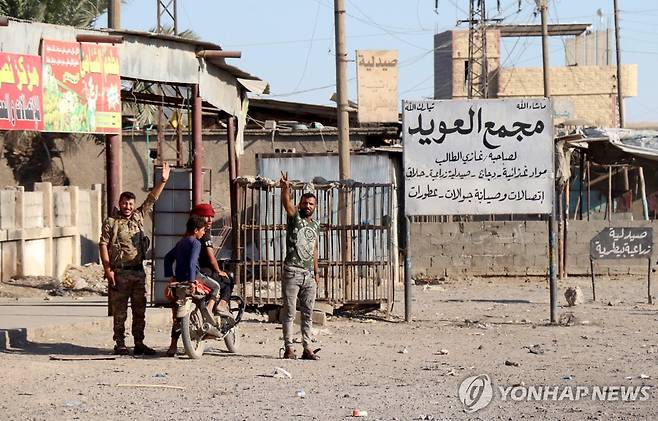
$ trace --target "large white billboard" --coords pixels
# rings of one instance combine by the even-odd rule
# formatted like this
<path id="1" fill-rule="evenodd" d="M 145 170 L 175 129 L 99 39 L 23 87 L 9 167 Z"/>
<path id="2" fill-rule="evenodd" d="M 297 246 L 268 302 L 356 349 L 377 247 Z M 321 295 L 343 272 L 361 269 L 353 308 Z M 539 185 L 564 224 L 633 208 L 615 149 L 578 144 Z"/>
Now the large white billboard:
<path id="1" fill-rule="evenodd" d="M 551 102 L 546 98 L 525 98 L 497 100 L 441 100 L 403 101 L 403 131 L 405 187 L 405 214 L 410 215 L 464 215 L 487 214 L 547 214 L 551 212 L 554 188 L 554 146 Z"/>

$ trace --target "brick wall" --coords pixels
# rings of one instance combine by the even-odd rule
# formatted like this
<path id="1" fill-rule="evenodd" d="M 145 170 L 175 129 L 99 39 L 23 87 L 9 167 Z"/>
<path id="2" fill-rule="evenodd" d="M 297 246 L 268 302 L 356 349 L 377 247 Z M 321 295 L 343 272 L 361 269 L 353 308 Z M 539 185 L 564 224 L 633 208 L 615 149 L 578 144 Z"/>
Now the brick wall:
<path id="1" fill-rule="evenodd" d="M 554 98 L 566 101 L 573 105 L 573 114 L 561 119 L 556 117 L 556 123 L 566 119 L 583 119 L 594 125 L 613 127 L 617 126 L 616 83 L 616 68 L 612 66 L 569 66 L 569 67 L 550 67 L 551 94 Z M 465 64 L 468 57 L 468 30 L 452 30 L 435 35 L 435 90 L 434 95 L 436 99 L 462 99 L 467 97 L 465 82 Z M 500 40 L 499 31 L 487 31 L 488 68 L 490 77 L 489 84 L 489 98 L 538 97 L 543 96 L 543 68 L 500 68 Z M 623 97 L 637 96 L 637 64 L 622 65 Z M 452 90 L 445 87 L 452 80 Z"/>
<path id="2" fill-rule="evenodd" d="M 442 223 L 426 222 L 412 224 L 411 235 L 412 277 L 421 274 L 435 276 L 468 274 L 478 276 L 545 276 L 548 271 L 548 240 L 547 221 L 487 221 L 486 222 Z M 611 225 L 606 221 L 568 221 L 567 270 L 569 275 L 586 275 L 590 273 L 589 250 L 589 242 L 598 232 Z M 595 262 L 595 273 L 600 274 L 629 274 L 638 275 L 647 274 L 647 260 L 604 260 Z M 650 226 L 658 229 L 658 221 L 613 221 L 612 226 L 630 226 L 641 227 Z"/>

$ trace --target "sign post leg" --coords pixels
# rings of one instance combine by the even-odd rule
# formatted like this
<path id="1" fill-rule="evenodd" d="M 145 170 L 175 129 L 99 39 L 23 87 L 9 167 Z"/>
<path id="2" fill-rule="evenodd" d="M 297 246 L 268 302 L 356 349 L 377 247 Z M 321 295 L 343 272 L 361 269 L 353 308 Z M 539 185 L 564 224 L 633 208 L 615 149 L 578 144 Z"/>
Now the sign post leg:
<path id="1" fill-rule="evenodd" d="M 590 259 L 591 279 L 592 287 L 593 301 L 596 301 L 595 282 L 594 262 L 594 261 L 591 257 Z"/>
<path id="2" fill-rule="evenodd" d="M 409 216 L 405 216 L 405 263 L 404 286 L 405 319 L 406 322 L 410 322 L 412 318 L 411 310 L 412 300 L 412 292 L 411 265 L 410 246 L 410 242 L 411 220 Z"/>
<path id="3" fill-rule="evenodd" d="M 648 304 L 653 304 L 652 300 L 651 289 L 651 274 L 652 260 L 650 257 L 648 260 L 647 286 L 648 300 Z"/>
<path id="4" fill-rule="evenodd" d="M 550 304 L 550 323 L 554 325 L 557 321 L 557 253 L 556 211 L 555 209 L 556 205 L 554 202 L 552 205 L 552 212 L 549 216 L 548 226 L 549 236 L 548 240 L 549 250 L 549 282 Z"/>

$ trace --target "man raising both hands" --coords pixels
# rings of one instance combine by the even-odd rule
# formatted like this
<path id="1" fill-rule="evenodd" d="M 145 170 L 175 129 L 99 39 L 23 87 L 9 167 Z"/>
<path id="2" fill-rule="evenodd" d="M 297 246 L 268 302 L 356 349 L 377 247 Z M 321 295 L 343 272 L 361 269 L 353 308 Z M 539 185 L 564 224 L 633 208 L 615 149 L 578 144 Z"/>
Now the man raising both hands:
<path id="1" fill-rule="evenodd" d="M 318 270 L 318 253 L 317 242 L 319 230 L 319 223 L 312 218 L 317 202 L 316 196 L 312 193 L 304 193 L 296 208 L 293 203 L 290 194 L 290 185 L 287 172 L 282 172 L 280 183 L 282 204 L 287 214 L 286 251 L 283 273 L 282 293 L 283 299 L 283 315 L 282 320 L 285 351 L 283 358 L 290 359 L 297 359 L 293 346 L 292 333 L 298 298 L 302 318 L 301 328 L 303 347 L 302 359 L 315 360 L 319 358 L 310 348 L 311 344 L 312 313 L 316 295 Z"/>

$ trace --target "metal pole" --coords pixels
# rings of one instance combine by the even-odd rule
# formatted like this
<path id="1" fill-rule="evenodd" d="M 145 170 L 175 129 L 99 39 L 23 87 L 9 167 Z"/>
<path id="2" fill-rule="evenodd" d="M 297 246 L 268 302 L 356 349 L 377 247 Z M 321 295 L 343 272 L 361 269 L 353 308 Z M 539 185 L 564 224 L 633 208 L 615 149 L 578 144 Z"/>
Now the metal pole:
<path id="1" fill-rule="evenodd" d="M 410 247 L 411 238 L 410 240 L 411 222 L 409 216 L 404 216 L 405 234 L 405 248 L 404 265 L 405 269 L 404 274 L 404 292 L 405 314 L 405 322 L 410 322 L 412 318 L 411 314 L 412 296 L 411 262 Z"/>
<path id="2" fill-rule="evenodd" d="M 643 215 L 645 220 L 649 220 L 649 214 L 647 198 L 646 193 L 646 186 L 644 176 L 643 167 L 639 166 L 638 169 L 638 173 L 640 186 L 641 196 L 643 208 Z"/>
<path id="3" fill-rule="evenodd" d="M 119 201 L 119 197 L 122 184 L 121 157 L 121 144 L 122 138 L 121 134 L 109 134 L 105 136 L 106 171 L 106 215 L 111 216 L 113 207 L 117 205 Z"/>
<path id="4" fill-rule="evenodd" d="M 610 223 L 611 219 L 611 215 L 613 210 L 612 195 L 612 166 L 608 166 L 608 194 L 607 215 L 607 219 Z"/>
<path id="5" fill-rule="evenodd" d="M 156 0 L 157 19 L 156 24 L 156 32 L 160 33 L 162 31 L 161 22 L 161 6 L 162 8 L 161 2 L 160 0 Z"/>
<path id="6" fill-rule="evenodd" d="M 183 164 L 182 149 L 183 151 L 183 139 L 182 122 L 183 114 L 180 110 L 176 110 L 176 117 L 177 121 L 176 130 L 176 158 L 177 166 L 182 166 Z"/>
<path id="7" fill-rule="evenodd" d="M 543 69 L 543 76 L 544 96 L 548 98 L 550 97 L 549 63 L 548 33 L 547 18 L 547 9 L 546 0 L 538 0 L 541 15 L 542 35 L 542 47 Z"/>
<path id="8" fill-rule="evenodd" d="M 165 118 L 163 108 L 162 106 L 158 106 L 157 112 L 158 116 L 157 123 L 157 161 L 160 166 L 164 161 L 164 153 L 165 131 L 166 122 Z"/>
<path id="9" fill-rule="evenodd" d="M 339 176 L 341 180 L 346 180 L 351 177 L 350 156 L 349 124 L 348 103 L 347 68 L 347 56 L 345 38 L 345 13 L 344 0 L 334 0 L 335 30 L 336 56 L 337 113 L 339 141 Z"/>
<path id="10" fill-rule="evenodd" d="M 336 59 L 337 113 L 337 117 L 339 144 L 339 179 L 344 181 L 351 179 L 350 150 L 347 75 L 347 55 L 345 37 L 345 12 L 344 0 L 334 0 Z M 342 261 L 346 263 L 352 261 L 352 232 L 347 227 L 352 225 L 352 205 L 351 190 L 347 187 L 339 194 L 339 223 L 345 228 L 341 246 L 342 250 Z M 352 300 L 352 279 L 351 272 L 348 267 L 344 266 L 345 300 Z"/>
<path id="11" fill-rule="evenodd" d="M 586 162 L 587 168 L 586 167 L 587 179 L 587 196 L 586 194 L 587 202 L 586 208 L 587 210 L 587 219 L 589 222 L 590 218 L 591 194 L 591 172 L 589 158 Z"/>
<path id="12" fill-rule="evenodd" d="M 549 246 L 549 280 L 550 302 L 550 323 L 557 323 L 557 244 L 556 221 L 556 207 L 557 203 L 554 187 L 553 202 L 548 226 L 549 236 L 548 240 Z M 545 98 L 550 98 L 549 63 L 547 12 L 546 0 L 538 0 L 541 15 L 542 35 L 543 78 L 544 94 Z"/>
<path id="13" fill-rule="evenodd" d="M 192 183 L 192 204 L 195 205 L 202 202 L 203 186 L 203 175 L 202 171 L 203 161 L 202 128 L 202 101 L 199 92 L 199 85 L 195 84 L 192 88 L 192 94 L 193 98 L 192 105 L 192 138 L 193 142 Z"/>
<path id="14" fill-rule="evenodd" d="M 579 219 L 583 221 L 583 210 L 584 204 L 583 191 L 585 175 L 585 154 L 583 150 L 580 150 L 580 176 L 579 199 L 579 205 L 578 209 L 579 215 Z M 575 216 L 574 214 L 574 219 L 576 219 Z"/>
<path id="15" fill-rule="evenodd" d="M 620 31 L 618 2 L 617 0 L 613 0 L 614 8 L 615 31 L 616 51 L 616 64 L 617 86 L 617 97 L 619 117 L 619 127 L 623 128 L 625 124 L 624 113 L 624 106 L 622 92 L 622 83 L 621 60 Z"/>
<path id="16" fill-rule="evenodd" d="M 114 29 L 120 29 L 121 25 L 120 23 L 121 17 L 121 0 L 109 0 L 108 13 L 108 27 Z"/>
<path id="17" fill-rule="evenodd" d="M 647 284 L 648 304 L 653 304 L 653 301 L 651 293 L 651 274 L 652 270 L 651 268 L 652 264 L 652 260 L 650 256 L 648 259 L 648 267 Z"/>
<path id="18" fill-rule="evenodd" d="M 122 184 L 121 157 L 122 136 L 120 130 L 118 134 L 109 134 L 105 136 L 106 174 L 106 211 L 108 216 L 110 215 L 114 206 L 118 204 L 120 192 Z M 121 0 L 109 0 L 108 11 L 108 28 L 120 29 L 120 22 Z"/>
<path id="19" fill-rule="evenodd" d="M 173 31 L 174 35 L 178 35 L 177 16 L 177 1 L 175 0 L 173 0 Z"/>
<path id="20" fill-rule="evenodd" d="M 111 216 L 113 207 L 118 204 L 122 182 L 121 158 L 122 144 L 122 135 L 120 129 L 118 134 L 109 134 L 105 136 L 106 177 L 106 216 Z M 108 28 L 120 29 L 120 22 L 121 0 L 109 0 L 108 11 Z M 112 291 L 108 289 L 107 313 L 109 317 L 113 315 L 111 303 L 112 299 L 111 295 Z"/>
<path id="21" fill-rule="evenodd" d="M 593 301 L 596 301 L 595 281 L 594 262 L 594 261 L 590 256 L 590 267 L 591 275 L 592 291 Z"/>
<path id="22" fill-rule="evenodd" d="M 235 182 L 238 175 L 236 149 L 236 121 L 235 117 L 229 117 L 227 123 L 227 136 L 228 152 L 229 174 L 230 205 L 231 217 L 231 230 L 232 252 L 231 259 L 236 262 L 240 259 L 240 240 L 239 217 L 239 212 L 238 205 L 239 201 L 238 194 L 238 187 Z M 234 271 L 235 275 L 235 283 L 240 284 L 240 272 L 236 266 Z"/>

